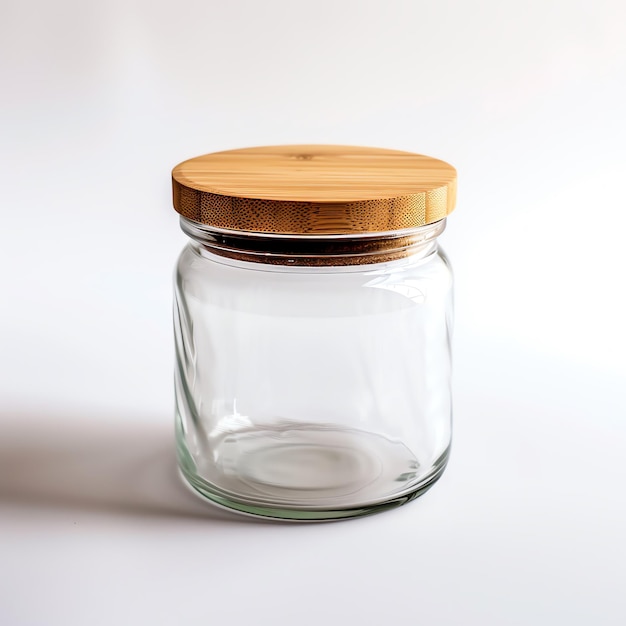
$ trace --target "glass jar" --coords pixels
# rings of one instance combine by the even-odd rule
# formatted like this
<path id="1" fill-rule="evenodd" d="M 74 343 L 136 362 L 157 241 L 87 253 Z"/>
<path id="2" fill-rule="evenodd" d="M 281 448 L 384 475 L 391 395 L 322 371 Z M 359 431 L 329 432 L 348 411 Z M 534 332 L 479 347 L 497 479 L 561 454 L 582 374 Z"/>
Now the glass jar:
<path id="1" fill-rule="evenodd" d="M 184 162 L 173 170 L 174 206 L 181 215 L 181 228 L 191 239 L 179 258 L 175 282 L 176 394 L 178 458 L 183 475 L 198 492 L 214 502 L 246 513 L 293 520 L 321 520 L 359 516 L 408 502 L 428 489 L 443 474 L 451 441 L 450 342 L 452 319 L 452 273 L 437 240 L 455 203 L 455 169 L 441 161 L 405 152 L 330 146 L 282 146 L 215 153 Z"/>

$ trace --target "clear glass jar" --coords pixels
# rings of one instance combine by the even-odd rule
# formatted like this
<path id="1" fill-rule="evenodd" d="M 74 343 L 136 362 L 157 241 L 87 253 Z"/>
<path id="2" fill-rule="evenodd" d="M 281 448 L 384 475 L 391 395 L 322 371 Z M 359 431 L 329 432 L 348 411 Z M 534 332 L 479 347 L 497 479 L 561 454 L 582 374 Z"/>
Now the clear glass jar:
<path id="1" fill-rule="evenodd" d="M 445 228 L 446 218 L 413 228 L 391 231 L 330 234 L 271 233 L 226 229 L 183 217 L 180 225 L 191 240 L 179 257 L 175 283 L 175 306 L 177 441 L 180 466 L 187 481 L 201 494 L 222 506 L 257 515 L 296 520 L 319 520 L 359 516 L 408 502 L 428 489 L 445 469 L 451 440 L 450 341 L 452 318 L 452 273 L 436 239 Z"/>

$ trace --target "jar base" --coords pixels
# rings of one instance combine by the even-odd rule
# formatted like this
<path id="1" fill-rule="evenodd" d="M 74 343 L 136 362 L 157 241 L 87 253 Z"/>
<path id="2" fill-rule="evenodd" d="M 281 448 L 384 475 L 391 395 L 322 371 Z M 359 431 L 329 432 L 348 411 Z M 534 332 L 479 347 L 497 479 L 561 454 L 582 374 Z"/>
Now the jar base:
<path id="1" fill-rule="evenodd" d="M 212 442 L 211 455 L 191 456 L 180 430 L 178 440 L 179 463 L 184 478 L 196 492 L 218 505 L 251 515 L 297 521 L 318 521 L 358 517 L 395 507 L 415 499 L 433 485 L 444 471 L 448 456 L 448 449 L 432 464 L 424 468 L 406 446 L 383 436 L 355 429 L 343 429 L 333 425 L 281 423 L 226 433 Z"/>

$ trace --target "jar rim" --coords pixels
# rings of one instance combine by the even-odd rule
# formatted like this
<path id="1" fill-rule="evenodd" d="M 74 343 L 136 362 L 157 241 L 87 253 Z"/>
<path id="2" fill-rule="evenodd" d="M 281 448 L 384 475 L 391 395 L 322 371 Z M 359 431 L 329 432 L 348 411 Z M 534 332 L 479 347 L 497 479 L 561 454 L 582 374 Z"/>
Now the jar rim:
<path id="1" fill-rule="evenodd" d="M 422 253 L 429 247 L 436 244 L 436 239 L 445 229 L 446 219 L 419 227 L 379 233 L 358 233 L 346 235 L 281 235 L 220 229 L 193 221 L 181 216 L 180 221 L 182 231 L 214 254 L 237 260 L 275 265 L 319 267 L 324 266 L 364 265 L 388 262 Z"/>

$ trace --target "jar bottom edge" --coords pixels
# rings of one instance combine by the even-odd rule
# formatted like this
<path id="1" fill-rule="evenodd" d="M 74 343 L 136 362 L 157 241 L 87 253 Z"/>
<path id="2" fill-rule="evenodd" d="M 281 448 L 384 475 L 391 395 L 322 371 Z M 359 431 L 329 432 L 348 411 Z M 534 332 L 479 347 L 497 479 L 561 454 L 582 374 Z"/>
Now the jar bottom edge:
<path id="1" fill-rule="evenodd" d="M 234 494 L 225 491 L 199 476 L 188 452 L 179 449 L 179 470 L 182 478 L 195 494 L 211 504 L 237 513 L 259 518 L 270 518 L 278 521 L 305 522 L 338 521 L 344 519 L 355 518 L 377 513 L 403 505 L 421 496 L 433 486 L 444 472 L 449 456 L 449 447 L 433 465 L 430 472 L 405 492 L 393 494 L 388 498 L 372 502 L 345 506 L 295 507 L 286 504 L 248 502 Z"/>

